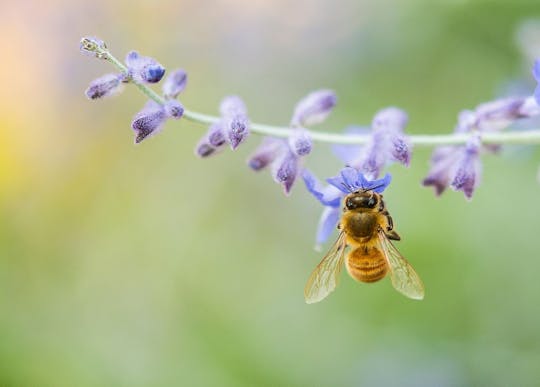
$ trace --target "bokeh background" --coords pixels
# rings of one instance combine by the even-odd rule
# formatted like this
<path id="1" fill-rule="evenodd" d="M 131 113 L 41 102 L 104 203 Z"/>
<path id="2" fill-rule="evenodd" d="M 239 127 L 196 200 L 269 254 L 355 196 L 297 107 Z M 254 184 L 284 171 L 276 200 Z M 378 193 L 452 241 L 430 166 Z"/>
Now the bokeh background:
<path id="1" fill-rule="evenodd" d="M 87 34 L 102 37 L 120 58 L 131 48 L 154 57 L 168 68 L 183 67 L 189 72 L 189 86 L 180 98 L 189 109 L 212 114 L 225 94 L 236 93 L 246 99 L 253 121 L 286 125 L 296 101 L 314 88 L 335 88 L 340 103 L 322 129 L 338 131 L 350 124 L 368 124 L 376 110 L 394 104 L 410 113 L 409 133 L 446 133 L 453 129 L 458 111 L 509 93 L 529 95 L 535 86 L 529 71 L 534 57 L 540 55 L 540 7 L 537 2 L 296 1 L 272 0 L 67 2 L 24 0 L 0 4 L 0 386 L 534 386 L 540 381 L 540 289 L 538 149 L 522 147 L 506 149 L 501 156 L 485 155 L 483 181 L 471 203 L 451 190 L 438 199 L 419 183 L 428 170 L 429 149 L 416 149 L 411 168 L 389 167 L 395 179 L 385 196 L 403 239 L 398 246 L 424 279 L 427 299 L 416 303 L 396 293 L 387 279 L 373 285 L 358 284 L 345 275 L 337 291 L 319 305 L 304 304 L 303 284 L 322 255 L 313 250 L 314 235 L 321 207 L 298 183 L 288 199 L 266 173 L 252 174 L 244 162 L 260 139 L 255 135 L 235 153 L 228 151 L 207 161 L 194 158 L 193 147 L 206 128 L 187 122 L 169 122 L 161 134 L 135 147 L 129 121 L 146 99 L 131 87 L 118 98 L 89 102 L 82 93 L 90 80 L 113 69 L 78 52 L 78 41 Z M 340 166 L 326 145 L 318 145 L 306 164 L 321 177 L 334 175 Z"/>

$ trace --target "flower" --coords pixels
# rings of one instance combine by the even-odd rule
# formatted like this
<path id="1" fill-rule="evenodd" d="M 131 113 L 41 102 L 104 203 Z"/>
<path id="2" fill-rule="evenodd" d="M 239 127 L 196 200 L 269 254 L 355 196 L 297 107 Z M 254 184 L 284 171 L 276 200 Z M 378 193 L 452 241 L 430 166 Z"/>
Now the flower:
<path id="1" fill-rule="evenodd" d="M 222 124 L 225 138 L 233 150 L 237 148 L 247 137 L 249 134 L 249 120 L 247 114 L 247 109 L 243 101 L 237 96 L 228 96 L 221 101 L 220 108 L 220 112 L 223 120 Z"/>
<path id="2" fill-rule="evenodd" d="M 139 55 L 139 53 L 135 51 L 130 51 L 125 58 L 125 62 L 129 70 L 129 76 L 137 82 L 144 83 L 156 83 L 161 80 L 165 72 L 165 68 L 158 63 L 155 59 Z"/>
<path id="3" fill-rule="evenodd" d="M 326 181 L 330 184 L 324 187 L 317 178 L 308 169 L 304 169 L 302 176 L 307 189 L 324 207 L 318 226 L 316 236 L 316 246 L 319 246 L 327 240 L 335 228 L 339 220 L 340 214 L 340 206 L 343 199 L 349 193 L 359 190 L 372 190 L 378 193 L 382 193 L 387 188 L 391 181 L 391 174 L 386 174 L 383 179 L 373 180 L 369 180 L 357 169 L 350 167 L 344 167 L 337 176 L 329 178 Z"/>
<path id="4" fill-rule="evenodd" d="M 216 154 L 218 150 L 227 143 L 230 145 L 231 149 L 235 150 L 242 142 L 244 142 L 249 134 L 249 119 L 247 115 L 247 109 L 241 98 L 237 96 L 228 96 L 223 98 L 220 104 L 220 110 L 221 116 L 219 120 L 211 125 L 206 133 L 201 139 L 195 149 L 195 154 L 201 157 L 206 157 Z"/>
<path id="5" fill-rule="evenodd" d="M 283 186 L 284 192 L 288 195 L 298 175 L 302 169 L 302 158 L 308 155 L 312 149 L 312 140 L 309 132 L 305 126 L 322 122 L 330 113 L 336 103 L 337 99 L 334 92 L 329 90 L 319 90 L 309 94 L 299 101 L 295 107 L 290 123 L 291 133 L 287 139 L 280 139 L 265 137 L 260 145 L 248 160 L 248 164 L 253 170 L 258 171 L 270 166 L 273 179 Z"/>
<path id="6" fill-rule="evenodd" d="M 162 87 L 163 94 L 166 99 L 173 99 L 177 97 L 185 88 L 187 84 L 187 73 L 182 69 L 173 70 L 165 80 Z"/>
<path id="7" fill-rule="evenodd" d="M 309 94 L 300 101 L 298 103 L 295 108 L 291 122 L 291 126 L 309 126 L 323 122 L 331 112 L 336 104 L 337 100 L 335 93 L 331 90 L 319 90 Z"/>
<path id="8" fill-rule="evenodd" d="M 123 74 L 107 74 L 92 81 L 89 86 L 85 92 L 86 96 L 90 99 L 96 99 L 111 96 L 117 94 L 122 91 L 122 83 L 124 79 Z"/>
<path id="9" fill-rule="evenodd" d="M 408 121 L 408 115 L 402 110 L 394 107 L 390 107 L 381 110 L 375 114 L 371 126 L 371 136 L 365 146 L 347 145 L 334 146 L 334 151 L 345 164 L 352 166 L 363 172 L 363 174 L 369 178 L 374 179 L 379 176 L 386 165 L 392 162 L 398 162 L 406 166 L 410 163 L 412 147 L 408 138 L 404 133 L 404 129 Z M 345 130 L 350 134 L 358 134 L 367 132 L 366 128 L 350 127 Z"/>

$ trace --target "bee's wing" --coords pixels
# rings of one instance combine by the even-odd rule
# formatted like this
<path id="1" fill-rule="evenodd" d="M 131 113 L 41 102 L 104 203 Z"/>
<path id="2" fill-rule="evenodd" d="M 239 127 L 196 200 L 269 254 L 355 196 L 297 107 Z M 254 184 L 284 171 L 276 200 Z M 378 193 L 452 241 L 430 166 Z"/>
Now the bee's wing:
<path id="1" fill-rule="evenodd" d="M 308 304 L 319 302 L 335 289 L 338 284 L 340 272 L 343 266 L 344 254 L 346 243 L 345 233 L 342 231 L 339 235 L 337 240 L 328 252 L 314 270 L 310 276 L 307 282 L 304 290 L 305 300 Z"/>
<path id="2" fill-rule="evenodd" d="M 392 285 L 399 292 L 412 299 L 420 300 L 424 298 L 424 286 L 419 276 L 418 275 L 409 263 L 399 252 L 396 248 L 386 236 L 383 230 L 379 230 L 378 233 L 380 245 L 382 251 L 389 266 Z"/>

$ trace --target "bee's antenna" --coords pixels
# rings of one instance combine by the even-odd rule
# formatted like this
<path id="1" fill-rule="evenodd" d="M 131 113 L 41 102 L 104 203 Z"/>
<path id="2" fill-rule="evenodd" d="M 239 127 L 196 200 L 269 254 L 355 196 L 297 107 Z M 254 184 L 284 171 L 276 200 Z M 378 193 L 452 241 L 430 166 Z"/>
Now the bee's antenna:
<path id="1" fill-rule="evenodd" d="M 353 188 L 351 186 L 344 182 L 342 182 L 341 185 L 351 193 L 354 192 Z"/>

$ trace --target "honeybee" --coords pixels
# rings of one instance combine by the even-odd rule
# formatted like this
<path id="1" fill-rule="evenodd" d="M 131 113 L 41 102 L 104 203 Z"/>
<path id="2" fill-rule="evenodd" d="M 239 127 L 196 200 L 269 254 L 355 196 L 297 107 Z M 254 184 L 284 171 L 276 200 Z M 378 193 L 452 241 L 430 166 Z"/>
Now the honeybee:
<path id="1" fill-rule="evenodd" d="M 386 208 L 382 195 L 372 190 L 363 189 L 352 192 L 345 197 L 342 216 L 338 225 L 339 235 L 336 241 L 309 277 L 304 291 L 305 299 L 308 304 L 319 302 L 335 289 L 339 281 L 339 277 L 344 261 L 349 275 L 355 280 L 368 283 L 380 281 L 389 271 L 393 287 L 399 292 L 412 299 L 421 300 L 424 296 L 424 286 L 419 276 L 408 262 L 399 252 L 390 240 L 400 241 L 400 236 L 394 229 L 393 220 Z M 346 247 L 350 247 L 349 253 L 345 255 Z"/>

